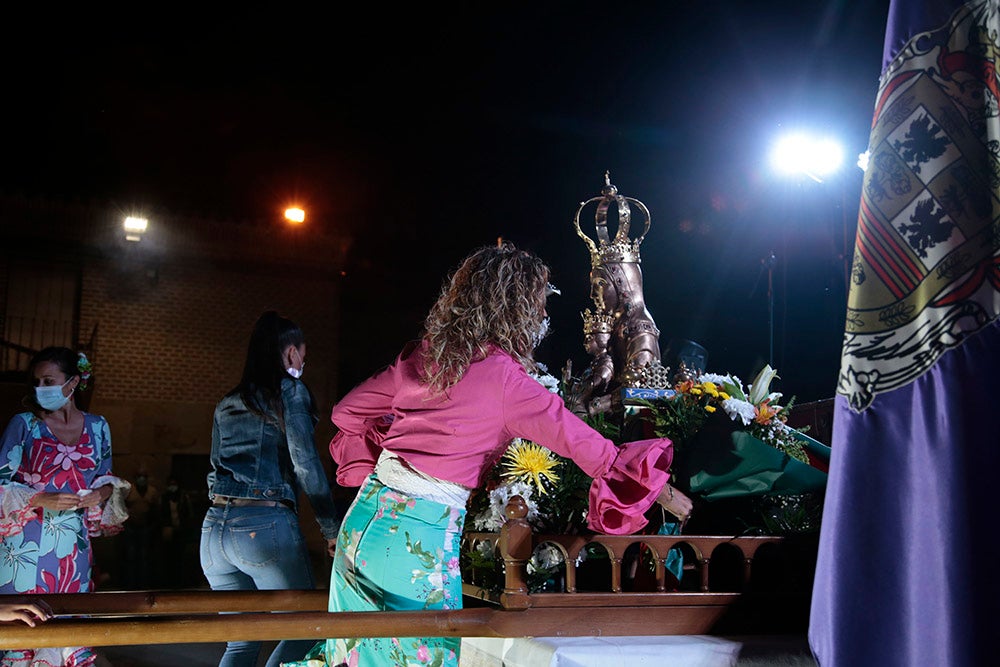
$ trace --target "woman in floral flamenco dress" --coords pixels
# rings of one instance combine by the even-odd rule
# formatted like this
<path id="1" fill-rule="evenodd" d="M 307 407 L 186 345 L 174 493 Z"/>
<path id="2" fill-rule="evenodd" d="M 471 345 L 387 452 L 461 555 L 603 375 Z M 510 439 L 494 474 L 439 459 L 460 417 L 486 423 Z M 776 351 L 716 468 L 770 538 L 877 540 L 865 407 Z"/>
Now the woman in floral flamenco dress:
<path id="1" fill-rule="evenodd" d="M 116 534 L 127 516 L 123 502 L 130 483 L 111 475 L 111 443 L 108 425 L 104 417 L 83 412 L 75 405 L 74 394 L 85 387 L 91 368 L 85 356 L 63 347 L 49 347 L 34 355 L 27 374 L 34 388 L 29 411 L 14 416 L 0 439 L 0 594 L 28 595 L 91 592 L 91 536 Z M 87 647 L 0 650 L 0 667 L 56 666 L 79 667 L 93 664 L 97 655 Z"/>

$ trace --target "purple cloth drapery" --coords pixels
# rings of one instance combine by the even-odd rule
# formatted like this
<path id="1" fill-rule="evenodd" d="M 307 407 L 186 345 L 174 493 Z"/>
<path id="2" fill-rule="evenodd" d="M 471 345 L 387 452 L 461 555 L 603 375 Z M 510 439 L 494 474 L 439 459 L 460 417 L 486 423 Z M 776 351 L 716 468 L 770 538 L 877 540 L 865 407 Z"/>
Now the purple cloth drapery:
<path id="1" fill-rule="evenodd" d="M 994 536 L 1000 456 L 1000 408 L 996 399 L 1000 365 L 1000 102 L 997 68 L 1000 34 L 997 0 L 966 2 L 892 0 L 886 36 L 886 61 L 878 92 L 859 216 L 833 434 L 832 454 L 810 618 L 809 642 L 821 667 L 871 665 L 976 665 L 992 663 L 995 621 L 1000 615 L 1000 540 Z"/>

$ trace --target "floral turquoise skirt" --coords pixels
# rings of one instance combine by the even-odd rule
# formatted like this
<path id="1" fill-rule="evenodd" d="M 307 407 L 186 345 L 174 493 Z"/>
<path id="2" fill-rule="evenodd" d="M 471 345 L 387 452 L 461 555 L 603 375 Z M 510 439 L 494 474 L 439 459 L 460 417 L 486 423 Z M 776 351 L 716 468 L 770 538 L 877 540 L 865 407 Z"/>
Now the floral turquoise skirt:
<path id="1" fill-rule="evenodd" d="M 404 495 L 383 485 L 371 475 L 359 492 L 342 524 L 331 578 L 329 611 L 402 611 L 462 609 L 462 592 L 459 564 L 460 542 L 465 509 Z M 412 637 L 328 639 L 316 645 L 303 661 L 283 664 L 290 667 L 334 666 L 344 664 L 361 667 L 426 665 L 437 667 L 457 667 L 461 637 Z"/>

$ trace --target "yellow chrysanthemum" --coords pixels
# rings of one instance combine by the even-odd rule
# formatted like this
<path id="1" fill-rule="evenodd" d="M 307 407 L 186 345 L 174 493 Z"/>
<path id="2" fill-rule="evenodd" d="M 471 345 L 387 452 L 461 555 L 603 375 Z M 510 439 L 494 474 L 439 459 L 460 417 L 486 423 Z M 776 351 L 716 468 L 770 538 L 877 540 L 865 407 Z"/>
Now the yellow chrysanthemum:
<path id="1" fill-rule="evenodd" d="M 705 411 L 710 413 L 714 413 L 716 411 L 716 407 L 712 405 L 706 405 L 705 407 Z"/>
<path id="2" fill-rule="evenodd" d="M 518 479 L 526 481 L 533 481 L 540 493 L 545 494 L 545 489 L 542 483 L 542 477 L 552 483 L 558 482 L 559 478 L 555 470 L 558 463 L 549 450 L 529 441 L 519 440 L 508 449 L 503 458 L 502 464 L 504 469 L 502 475 L 505 479 Z"/>

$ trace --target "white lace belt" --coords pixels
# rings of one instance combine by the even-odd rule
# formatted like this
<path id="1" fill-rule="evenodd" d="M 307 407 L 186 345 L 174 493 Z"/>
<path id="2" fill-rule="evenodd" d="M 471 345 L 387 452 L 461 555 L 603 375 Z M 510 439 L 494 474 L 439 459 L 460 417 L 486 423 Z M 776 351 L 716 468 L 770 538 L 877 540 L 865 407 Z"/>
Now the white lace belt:
<path id="1" fill-rule="evenodd" d="M 471 494 L 471 490 L 459 484 L 431 476 L 417 470 L 395 454 L 387 450 L 383 450 L 375 467 L 374 471 L 380 482 L 387 486 L 404 494 L 436 502 L 454 507 L 465 507 Z"/>

